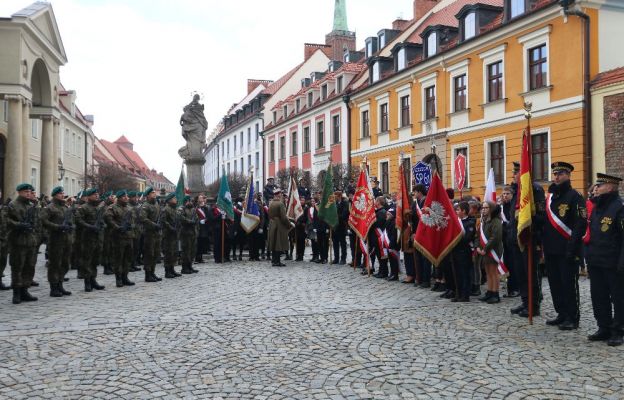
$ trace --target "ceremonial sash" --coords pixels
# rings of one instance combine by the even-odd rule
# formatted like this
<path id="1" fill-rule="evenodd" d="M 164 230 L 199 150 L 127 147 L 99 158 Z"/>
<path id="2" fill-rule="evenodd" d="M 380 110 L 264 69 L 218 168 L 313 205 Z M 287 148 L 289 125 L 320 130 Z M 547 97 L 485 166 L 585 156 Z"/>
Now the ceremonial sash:
<path id="1" fill-rule="evenodd" d="M 375 232 L 378 246 L 380 254 L 379 255 L 380 259 L 386 259 L 388 255 L 386 246 L 385 245 L 384 234 L 381 230 L 380 228 L 375 228 Z"/>
<path id="2" fill-rule="evenodd" d="M 398 250 L 390 249 L 389 248 L 389 253 L 390 257 L 398 261 L 400 260 L 400 254 Z"/>
<path id="3" fill-rule="evenodd" d="M 457 217 L 461 228 L 462 234 L 466 235 L 465 234 L 465 229 L 462 222 L 461 218 L 459 216 Z"/>
<path id="4" fill-rule="evenodd" d="M 501 275 L 505 275 L 509 273 L 509 271 L 505 264 L 503 259 L 499 257 L 493 249 L 488 252 L 488 255 L 496 261 L 498 266 L 498 270 Z M 480 243 L 482 248 L 486 248 L 485 247 L 489 239 L 485 236 L 483 229 L 483 222 L 480 226 Z"/>
<path id="5" fill-rule="evenodd" d="M 390 242 L 389 237 L 387 233 L 387 230 L 383 230 L 383 243 L 385 248 L 390 248 Z"/>
<path id="6" fill-rule="evenodd" d="M 566 240 L 571 240 L 572 230 L 564 223 L 559 219 L 557 215 L 553 212 L 551 208 L 552 198 L 552 193 L 549 193 L 547 197 L 546 211 L 547 213 L 548 219 L 550 223 L 556 231 L 560 233 Z"/>
<path id="7" fill-rule="evenodd" d="M 310 207 L 308 211 L 309 213 L 310 222 L 311 221 L 313 221 L 314 217 L 314 208 Z"/>
<path id="8" fill-rule="evenodd" d="M 196 211 L 198 214 L 200 218 L 200 220 L 205 220 L 206 218 L 206 216 L 204 212 L 201 208 L 198 207 L 196 210 Z"/>
<path id="9" fill-rule="evenodd" d="M 415 201 L 416 207 L 416 212 L 419 219 L 423 218 L 422 217 L 422 212 L 420 207 L 418 203 L 418 200 Z"/>

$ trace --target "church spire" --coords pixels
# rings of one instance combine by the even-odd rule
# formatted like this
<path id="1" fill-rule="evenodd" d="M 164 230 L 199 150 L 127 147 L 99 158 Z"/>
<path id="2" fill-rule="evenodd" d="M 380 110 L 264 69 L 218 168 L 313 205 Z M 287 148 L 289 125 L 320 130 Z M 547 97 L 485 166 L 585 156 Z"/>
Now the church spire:
<path id="1" fill-rule="evenodd" d="M 335 0 L 334 18 L 333 27 L 333 32 L 340 31 L 348 31 L 347 21 L 346 4 L 346 0 Z"/>

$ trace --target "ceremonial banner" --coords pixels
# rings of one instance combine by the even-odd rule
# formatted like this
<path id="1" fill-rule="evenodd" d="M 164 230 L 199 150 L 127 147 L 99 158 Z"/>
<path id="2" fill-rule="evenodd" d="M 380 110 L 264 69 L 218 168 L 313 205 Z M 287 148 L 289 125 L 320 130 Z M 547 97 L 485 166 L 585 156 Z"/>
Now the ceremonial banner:
<path id="1" fill-rule="evenodd" d="M 399 187 L 400 195 L 397 200 L 396 209 L 396 214 L 395 223 L 398 230 L 402 232 L 404 225 L 404 213 L 409 212 L 410 210 L 410 203 L 403 164 L 401 164 L 399 168 Z"/>
<path id="2" fill-rule="evenodd" d="M 361 169 L 351 207 L 349 218 L 349 225 L 356 235 L 362 240 L 366 240 L 370 228 L 375 220 L 374 200 L 370 186 L 366 167 Z"/>
<path id="3" fill-rule="evenodd" d="M 421 218 L 415 236 L 414 246 L 436 266 L 449 254 L 462 237 L 462 227 L 457 217 L 454 209 L 443 185 L 437 173 L 434 173 L 431 183 L 424 205 L 421 210 Z"/>
<path id="4" fill-rule="evenodd" d="M 303 207 L 299 196 L 298 189 L 295 179 L 291 176 L 288 195 L 287 216 L 290 219 L 296 222 L 303 213 Z"/>
<path id="5" fill-rule="evenodd" d="M 497 196 L 495 180 L 494 170 L 492 167 L 489 172 L 488 179 L 486 184 L 486 188 L 485 192 L 484 197 L 483 196 L 484 201 L 490 201 L 494 203 L 498 202 L 497 201 Z"/>
<path id="6" fill-rule="evenodd" d="M 234 220 L 234 213 L 231 193 L 230 192 L 229 186 L 225 172 L 225 169 L 223 169 L 220 185 L 217 201 L 217 206 L 220 210 L 224 212 L 229 219 Z"/>
<path id="7" fill-rule="evenodd" d="M 260 211 L 257 204 L 254 200 L 255 195 L 255 191 L 253 177 L 253 173 L 250 174 L 249 183 L 247 189 L 244 204 L 244 208 L 241 217 L 241 221 L 240 223 L 244 230 L 249 234 L 257 227 L 260 222 Z"/>
<path id="8" fill-rule="evenodd" d="M 518 184 L 518 202 L 516 206 L 518 213 L 518 233 L 517 238 L 520 249 L 523 250 L 528 241 L 528 236 L 527 232 L 530 232 L 530 228 L 532 223 L 532 218 L 535 214 L 535 206 L 533 194 L 531 171 L 531 139 L 529 131 L 525 131 L 523 135 L 520 166 L 520 178 Z"/>
<path id="9" fill-rule="evenodd" d="M 338 224 L 337 208 L 334 196 L 333 183 L 333 175 L 332 166 L 330 162 L 325 175 L 324 180 L 321 202 L 319 206 L 318 216 L 332 228 Z"/>

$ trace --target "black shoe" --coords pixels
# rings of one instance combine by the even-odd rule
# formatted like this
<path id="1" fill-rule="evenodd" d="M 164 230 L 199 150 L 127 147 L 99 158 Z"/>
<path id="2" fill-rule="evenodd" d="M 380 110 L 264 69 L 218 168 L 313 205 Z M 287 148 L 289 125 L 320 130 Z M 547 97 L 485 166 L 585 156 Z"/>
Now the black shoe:
<path id="1" fill-rule="evenodd" d="M 186 266 L 183 266 L 181 270 L 181 274 L 191 274 L 193 273 L 191 269 Z"/>
<path id="2" fill-rule="evenodd" d="M 104 266 L 104 269 L 103 274 L 106 275 L 113 275 L 114 273 L 114 272 L 111 266 Z"/>
<path id="3" fill-rule="evenodd" d="M 431 287 L 431 286 L 430 282 L 423 282 L 419 284 L 419 287 L 425 289 L 427 289 Z"/>
<path id="4" fill-rule="evenodd" d="M 292 256 L 288 255 L 286 255 L 285 258 L 285 260 L 292 260 Z"/>
<path id="5" fill-rule="evenodd" d="M 487 304 L 495 304 L 500 303 L 500 299 L 499 294 L 498 292 L 491 292 L 491 296 L 486 301 Z"/>
<path id="6" fill-rule="evenodd" d="M 445 292 L 439 295 L 440 298 L 449 298 L 451 297 L 446 297 L 451 293 L 453 292 L 449 289 L 448 288 Z"/>
<path id="7" fill-rule="evenodd" d="M 332 264 L 339 264 L 339 261 L 337 259 L 333 259 L 331 263 Z"/>
<path id="8" fill-rule="evenodd" d="M 409 281 L 404 279 L 400 281 L 402 282 L 400 283 L 409 284 L 413 284 L 416 282 L 413 280 Z"/>
<path id="9" fill-rule="evenodd" d="M 65 296 L 71 296 L 72 294 L 72 292 L 65 290 L 63 286 L 63 282 L 62 281 L 58 283 L 58 286 L 61 293 Z"/>
<path id="10" fill-rule="evenodd" d="M 559 324 L 559 329 L 562 330 L 566 331 L 567 330 L 573 330 L 578 329 L 578 323 L 568 320 L 567 320 Z"/>
<path id="11" fill-rule="evenodd" d="M 33 296 L 29 293 L 27 288 L 21 288 L 21 300 L 24 302 L 31 302 L 36 301 L 39 299 L 37 297 Z"/>
<path id="12" fill-rule="evenodd" d="M 92 289 L 92 284 L 90 279 L 84 279 L 84 288 L 85 292 L 92 292 L 93 288 Z"/>
<path id="13" fill-rule="evenodd" d="M 160 281 L 164 280 L 162 278 L 156 275 L 154 275 L 156 274 L 152 272 L 152 276 L 155 277 L 153 278 L 160 282 Z"/>
<path id="14" fill-rule="evenodd" d="M 488 290 L 482 296 L 478 297 L 478 300 L 481 301 L 485 302 L 486 301 L 491 297 L 492 297 L 494 293 Z"/>
<path id="15" fill-rule="evenodd" d="M 91 277 L 91 285 L 93 289 L 98 290 L 104 290 L 105 288 L 105 286 L 101 285 L 97 282 L 95 277 Z"/>
<path id="16" fill-rule="evenodd" d="M 387 279 L 389 281 L 397 281 L 399 280 L 398 276 L 393 274 L 394 275 L 390 275 Z"/>
<path id="17" fill-rule="evenodd" d="M 145 282 L 150 282 L 150 283 L 154 282 L 158 282 L 155 278 L 150 272 L 146 271 L 145 274 Z"/>
<path id="18" fill-rule="evenodd" d="M 590 341 L 605 341 L 610 339 L 611 338 L 611 334 L 609 329 L 601 328 L 600 327 L 597 331 L 592 334 L 588 335 L 587 339 Z"/>
<path id="19" fill-rule="evenodd" d="M 127 274 L 123 274 L 121 277 L 123 285 L 126 286 L 131 286 L 135 285 L 135 283 L 129 280 Z"/>
<path id="20" fill-rule="evenodd" d="M 524 304 L 521 304 L 511 309 L 510 310 L 511 314 L 518 314 L 523 310 L 526 308 Z"/>
<path id="21" fill-rule="evenodd" d="M 173 272 L 171 267 L 169 267 L 165 269 L 165 278 L 170 279 L 178 277 L 173 273 Z"/>
<path id="22" fill-rule="evenodd" d="M 190 266 L 189 267 L 192 273 L 197 273 L 200 271 L 195 269 Z"/>
<path id="23" fill-rule="evenodd" d="M 298 257 L 294 260 L 297 262 L 301 262 L 303 261 L 303 257 Z"/>
<path id="24" fill-rule="evenodd" d="M 558 315 L 556 318 L 547 320 L 546 323 L 547 325 L 552 326 L 556 326 L 562 324 L 565 320 L 564 316 Z"/>
<path id="25" fill-rule="evenodd" d="M 122 287 L 124 286 L 121 274 L 115 274 L 116 278 L 116 287 Z"/>
<path id="26" fill-rule="evenodd" d="M 529 316 L 529 312 L 528 308 L 522 308 L 524 309 L 517 314 L 517 315 L 521 317 L 528 318 Z M 533 313 L 533 317 L 538 316 L 540 316 L 540 311 L 539 309 L 535 309 Z"/>
<path id="27" fill-rule="evenodd" d="M 624 344 L 624 338 L 622 334 L 623 333 L 613 333 L 607 342 L 608 346 L 613 346 L 611 347 L 619 346 L 623 344 Z"/>
<path id="28" fill-rule="evenodd" d="M 50 283 L 50 297 L 62 297 L 63 295 L 63 293 L 61 293 L 57 283 Z"/>
<path id="29" fill-rule="evenodd" d="M 141 270 L 141 269 L 135 266 L 131 266 L 129 269 L 130 272 L 136 272 Z"/>
<path id="30" fill-rule="evenodd" d="M 327 264 L 328 261 L 325 259 L 323 260 L 321 260 L 320 263 L 323 264 Z"/>
<path id="31" fill-rule="evenodd" d="M 517 291 L 511 291 L 504 295 L 503 297 L 508 298 L 513 298 L 521 296 L 519 295 L 521 294 Z"/>
<path id="32" fill-rule="evenodd" d="M 457 299 L 457 302 L 470 302 L 470 298 L 468 297 L 459 297 L 461 298 Z"/>
<path id="33" fill-rule="evenodd" d="M 172 273 L 176 276 L 174 277 L 179 277 L 183 276 L 181 274 L 176 272 L 175 267 L 172 267 L 171 269 Z M 229 260 L 226 261 L 230 262 Z"/>
<path id="34" fill-rule="evenodd" d="M 22 300 L 21 297 L 21 289 L 19 288 L 14 288 L 13 290 L 13 294 L 12 303 L 15 304 L 20 304 Z"/>
<path id="35" fill-rule="evenodd" d="M 361 269 L 363 270 L 359 273 L 362 275 L 368 275 L 368 271 L 365 269 Z"/>
<path id="36" fill-rule="evenodd" d="M 436 282 L 431 290 L 435 292 L 442 292 L 446 291 L 446 286 L 445 284 L 440 282 Z"/>
<path id="37" fill-rule="evenodd" d="M 346 260 L 342 259 L 344 260 L 340 260 L 339 265 L 344 265 L 348 264 L 346 262 Z"/>
<path id="38" fill-rule="evenodd" d="M 39 283 L 33 280 L 34 281 L 32 281 L 30 286 L 35 287 L 39 287 L 40 285 Z"/>
<path id="39" fill-rule="evenodd" d="M 388 277 L 383 275 L 379 272 L 375 274 L 373 274 L 373 277 L 381 279 Z"/>

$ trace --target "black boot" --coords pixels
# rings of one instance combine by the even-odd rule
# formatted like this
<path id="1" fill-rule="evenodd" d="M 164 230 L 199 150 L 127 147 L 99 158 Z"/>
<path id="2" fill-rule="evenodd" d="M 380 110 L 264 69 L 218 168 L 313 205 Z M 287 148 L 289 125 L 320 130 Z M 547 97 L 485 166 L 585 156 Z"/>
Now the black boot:
<path id="1" fill-rule="evenodd" d="M 589 341 L 604 341 L 608 340 L 611 336 L 610 330 L 605 328 L 600 328 L 594 333 L 589 335 L 588 338 Z"/>
<path id="2" fill-rule="evenodd" d="M 175 267 L 171 267 L 171 270 L 175 277 L 179 277 L 183 276 L 181 274 L 176 272 Z"/>
<path id="3" fill-rule="evenodd" d="M 158 281 L 162 281 L 162 278 L 154 274 L 156 273 L 152 272 L 151 273 L 152 277 L 157 281 L 160 282 Z"/>
<path id="4" fill-rule="evenodd" d="M 135 266 L 131 266 L 129 269 L 130 272 L 136 272 L 142 270 L 139 267 Z"/>
<path id="5" fill-rule="evenodd" d="M 124 285 L 121 274 L 115 274 L 116 278 L 116 287 L 123 287 Z"/>
<path id="6" fill-rule="evenodd" d="M 145 271 L 145 282 L 158 282 L 149 271 Z"/>
<path id="7" fill-rule="evenodd" d="M 92 292 L 93 289 L 91 281 L 88 277 L 87 279 L 84 279 L 84 286 L 85 292 Z"/>
<path id="8" fill-rule="evenodd" d="M 181 271 L 182 274 L 192 274 L 193 272 L 187 264 L 183 264 Z"/>
<path id="9" fill-rule="evenodd" d="M 178 277 L 173 273 L 172 269 L 174 268 L 170 267 L 166 267 L 165 270 L 165 278 L 170 279 Z"/>
<path id="10" fill-rule="evenodd" d="M 491 294 L 490 298 L 486 300 L 486 303 L 489 304 L 493 304 L 500 303 L 500 297 L 498 292 L 491 292 Z"/>
<path id="11" fill-rule="evenodd" d="M 132 286 L 136 284 L 128 279 L 128 274 L 126 273 L 127 274 L 123 274 L 121 277 L 123 285 L 128 286 Z"/>
<path id="12" fill-rule="evenodd" d="M 50 283 L 50 297 L 62 297 L 63 295 L 59 288 L 57 283 Z"/>
<path id="13" fill-rule="evenodd" d="M 12 303 L 15 304 L 20 304 L 22 300 L 21 297 L 21 289 L 19 288 L 13 288 L 13 294 Z"/>
<path id="14" fill-rule="evenodd" d="M 478 298 L 479 301 L 484 301 L 484 302 L 488 300 L 493 294 L 494 293 L 488 290 L 485 294 L 479 297 Z"/>
<path id="15" fill-rule="evenodd" d="M 104 268 L 104 275 L 112 275 L 115 273 L 110 265 L 105 265 Z"/>
<path id="16" fill-rule="evenodd" d="M 21 288 L 21 300 L 25 302 L 29 302 L 36 301 L 39 299 L 37 297 L 33 296 L 29 293 L 27 288 Z"/>
<path id="17" fill-rule="evenodd" d="M 95 277 L 91 277 L 91 285 L 93 289 L 98 290 L 104 290 L 105 288 L 105 286 L 101 285 L 97 282 Z"/>
<path id="18" fill-rule="evenodd" d="M 63 281 L 62 281 L 58 283 L 58 286 L 61 293 L 65 296 L 71 296 L 72 294 L 72 292 L 65 290 L 63 286 Z"/>

